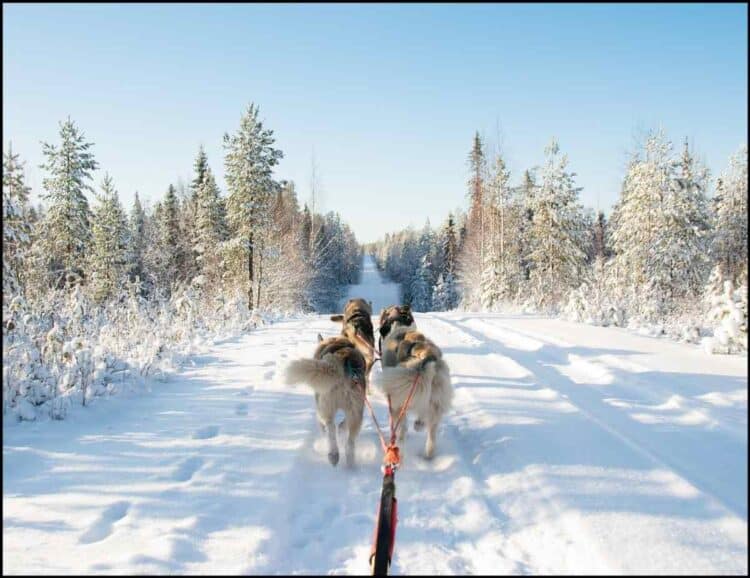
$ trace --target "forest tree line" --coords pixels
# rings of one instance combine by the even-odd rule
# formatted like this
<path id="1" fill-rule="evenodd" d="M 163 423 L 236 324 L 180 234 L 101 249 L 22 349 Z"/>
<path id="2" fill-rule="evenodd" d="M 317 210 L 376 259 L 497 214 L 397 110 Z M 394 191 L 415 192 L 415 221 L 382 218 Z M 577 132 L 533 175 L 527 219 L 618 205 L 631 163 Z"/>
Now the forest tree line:
<path id="1" fill-rule="evenodd" d="M 677 150 L 661 131 L 650 132 L 631 157 L 617 202 L 608 221 L 603 212 L 584 207 L 568 159 L 554 139 L 545 149 L 543 165 L 525 170 L 515 185 L 501 153 L 490 159 L 480 135 L 476 133 L 468 157 L 467 210 L 450 215 L 436 232 L 427 224 L 420 232 L 410 229 L 386 235 L 384 239 L 368 247 L 385 273 L 402 284 L 402 299 L 419 311 L 448 310 L 457 307 L 470 310 L 506 310 L 510 308 L 563 315 L 571 319 L 604 325 L 630 326 L 656 334 L 667 333 L 694 343 L 709 336 L 708 349 L 727 352 L 747 350 L 747 146 L 741 146 L 715 181 L 689 148 L 687 140 Z"/>
<path id="2" fill-rule="evenodd" d="M 208 334 L 261 322 L 261 312 L 335 311 L 346 286 L 359 280 L 362 252 L 351 229 L 337 213 L 315 214 L 306 204 L 301 209 L 294 182 L 275 179 L 274 172 L 284 153 L 276 147 L 273 132 L 259 120 L 259 108 L 252 103 L 242 116 L 238 129 L 223 138 L 226 196 L 222 193 L 203 147 L 196 153 L 190 184 L 168 184 L 162 197 L 148 208 L 138 193 L 128 211 L 120 201 L 115 181 L 106 173 L 95 179 L 99 167 L 93 145 L 71 119 L 61 122 L 58 143 L 43 143 L 42 205 L 32 206 L 21 157 L 9 145 L 3 156 L 3 303 L 4 409 L 11 407 L 28 416 L 34 413 L 29 406 L 43 406 L 54 416 L 64 416 L 66 399 L 77 394 L 85 404 L 87 397 L 106 391 L 118 371 L 145 376 L 171 364 L 173 351 L 187 351 L 196 334 Z"/>

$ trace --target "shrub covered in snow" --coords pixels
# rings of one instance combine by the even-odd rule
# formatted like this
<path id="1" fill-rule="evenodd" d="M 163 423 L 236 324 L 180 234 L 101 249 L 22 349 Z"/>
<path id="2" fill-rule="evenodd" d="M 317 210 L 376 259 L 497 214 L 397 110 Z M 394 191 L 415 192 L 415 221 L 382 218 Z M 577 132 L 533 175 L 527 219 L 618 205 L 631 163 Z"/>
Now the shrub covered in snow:
<path id="1" fill-rule="evenodd" d="M 91 399 L 139 384 L 144 377 L 162 378 L 177 368 L 186 357 L 197 352 L 217 338 L 251 329 L 269 322 L 276 314 L 252 312 L 247 309 L 245 295 L 238 291 L 234 296 L 203 296 L 191 285 L 174 292 L 171 298 L 144 299 L 133 284 L 129 284 L 116 299 L 100 304 L 93 300 L 80 287 L 52 292 L 45 309 L 32 314 L 22 297 L 16 297 L 9 306 L 3 334 L 3 411 L 24 420 L 32 420 L 44 415 L 57 420 L 64 418 L 71 403 L 86 405 Z"/>
<path id="2" fill-rule="evenodd" d="M 733 353 L 746 352 L 748 343 L 747 330 L 747 283 L 746 278 L 740 286 L 735 288 L 730 280 L 723 280 L 707 297 L 710 307 L 707 316 L 708 323 L 713 326 L 713 336 L 704 338 L 703 345 L 708 352 L 715 353 Z"/>

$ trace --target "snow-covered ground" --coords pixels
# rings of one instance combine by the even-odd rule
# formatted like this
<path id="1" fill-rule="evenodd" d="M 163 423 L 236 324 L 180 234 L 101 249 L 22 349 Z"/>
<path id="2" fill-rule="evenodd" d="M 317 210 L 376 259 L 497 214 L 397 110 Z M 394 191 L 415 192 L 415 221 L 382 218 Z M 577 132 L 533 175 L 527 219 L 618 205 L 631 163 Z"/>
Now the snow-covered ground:
<path id="1" fill-rule="evenodd" d="M 400 519 L 393 565 L 394 574 L 533 573 L 747 573 L 747 358 L 709 355 L 698 347 L 638 336 L 625 331 L 533 317 L 454 313 L 416 315 L 418 326 L 441 346 L 451 367 L 456 394 L 453 408 L 441 428 L 435 459 L 420 458 L 425 433 L 408 433 L 404 466 L 396 476 Z M 3 456 L 3 573 L 358 573 L 365 575 L 381 481 L 379 445 L 368 417 L 357 445 L 358 468 L 330 467 L 326 457 L 326 443 L 315 422 L 312 393 L 303 386 L 282 386 L 280 376 L 288 360 L 313 353 L 317 334 L 334 335 L 340 326 L 321 316 L 275 324 L 220 343 L 167 383 L 155 384 L 148 395 L 104 399 L 62 422 L 4 424 Z M 373 300 L 375 314 L 395 296 L 394 286 L 384 287 L 368 259 L 362 283 L 352 294 Z M 385 420 L 385 406 L 376 396 L 376 409 Z"/>
<path id="2" fill-rule="evenodd" d="M 350 285 L 346 296 L 341 303 L 342 311 L 347 299 L 364 297 L 371 302 L 375 326 L 377 327 L 377 323 L 381 310 L 389 306 L 400 302 L 400 288 L 398 284 L 388 282 L 382 278 L 378 270 L 374 259 L 370 256 L 366 255 L 363 260 L 362 273 L 360 284 Z"/>

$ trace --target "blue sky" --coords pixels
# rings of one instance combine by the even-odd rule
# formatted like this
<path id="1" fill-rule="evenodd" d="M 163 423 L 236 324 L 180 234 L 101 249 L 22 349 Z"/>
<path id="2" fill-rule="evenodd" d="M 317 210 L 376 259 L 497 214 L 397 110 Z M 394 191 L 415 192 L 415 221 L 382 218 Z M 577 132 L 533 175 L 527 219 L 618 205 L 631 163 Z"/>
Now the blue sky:
<path id="1" fill-rule="evenodd" d="M 40 141 L 57 142 L 58 122 L 70 115 L 95 145 L 93 150 L 101 167 L 95 182 L 108 170 L 129 210 L 135 189 L 147 201 L 160 199 L 170 182 L 189 181 L 198 145 L 203 144 L 224 189 L 222 135 L 235 130 L 248 103 L 254 101 L 285 155 L 275 175 L 296 182 L 301 202 L 308 199 L 313 149 L 316 158 L 324 210 L 338 210 L 363 243 L 410 224 L 441 223 L 448 211 L 466 204 L 467 156 L 475 129 L 481 131 L 492 149 L 499 143 L 517 183 L 524 169 L 542 163 L 544 146 L 554 135 L 569 158 L 585 204 L 608 212 L 618 193 L 629 151 L 642 131 L 661 126 L 676 143 L 686 137 L 716 176 L 747 135 L 747 5 L 730 5 L 422 5 L 3 5 L 3 139 L 26 160 L 29 182 L 37 194 L 42 181 Z"/>

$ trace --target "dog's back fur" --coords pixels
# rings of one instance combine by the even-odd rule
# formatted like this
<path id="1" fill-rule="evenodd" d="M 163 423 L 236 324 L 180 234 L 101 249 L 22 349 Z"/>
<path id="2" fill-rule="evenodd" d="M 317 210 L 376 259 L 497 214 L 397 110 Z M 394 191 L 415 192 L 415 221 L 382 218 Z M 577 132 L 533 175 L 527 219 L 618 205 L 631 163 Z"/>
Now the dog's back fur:
<path id="1" fill-rule="evenodd" d="M 334 465 L 338 464 L 339 456 L 334 419 L 337 409 L 343 409 L 345 416 L 344 421 L 338 427 L 348 429 L 348 438 L 346 450 L 347 465 L 354 465 L 354 442 L 361 428 L 364 408 L 364 388 L 366 384 L 366 361 L 351 341 L 341 335 L 320 341 L 311 359 L 299 359 L 291 362 L 287 368 L 285 378 L 286 383 L 291 384 L 305 382 L 315 391 L 316 411 L 322 429 L 328 433 L 329 447 L 328 459 Z"/>
<path id="2" fill-rule="evenodd" d="M 400 307 L 393 306 L 382 311 L 380 325 L 382 361 L 383 367 L 378 383 L 385 394 L 390 396 L 395 419 L 416 380 L 417 385 L 409 409 L 417 415 L 414 429 L 420 429 L 426 425 L 428 429 L 425 456 L 429 458 L 433 456 L 437 428 L 443 415 L 451 408 L 453 393 L 448 366 L 442 358 L 442 352 L 438 346 L 416 329 L 416 324 L 408 306 Z M 407 427 L 402 426 L 400 435 L 403 439 Z"/>
<path id="3" fill-rule="evenodd" d="M 374 353 L 375 342 L 374 337 L 374 331 L 371 318 L 372 314 L 372 308 L 370 303 L 360 298 L 355 299 L 350 299 L 345 306 L 343 314 L 339 314 L 331 316 L 332 321 L 342 323 L 341 335 L 345 337 L 351 341 L 364 357 L 366 361 L 366 371 L 368 376 L 375 360 Z M 364 340 L 367 344 L 367 346 L 361 343 L 357 336 Z"/>

